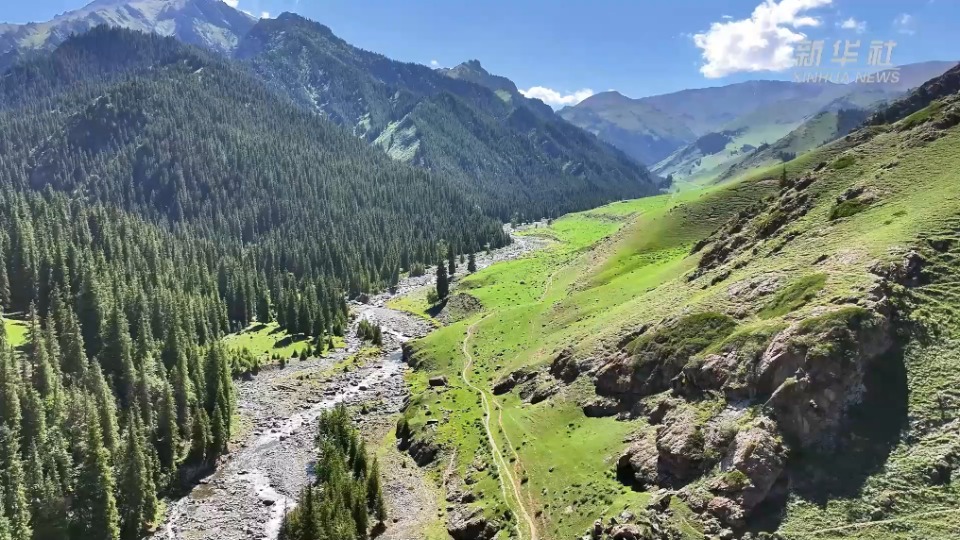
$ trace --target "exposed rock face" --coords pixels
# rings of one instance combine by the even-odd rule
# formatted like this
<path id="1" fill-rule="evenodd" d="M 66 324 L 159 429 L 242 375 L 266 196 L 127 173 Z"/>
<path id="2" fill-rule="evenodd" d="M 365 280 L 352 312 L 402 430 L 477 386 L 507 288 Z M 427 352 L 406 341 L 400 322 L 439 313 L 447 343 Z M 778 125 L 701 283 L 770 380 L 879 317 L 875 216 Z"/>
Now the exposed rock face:
<path id="1" fill-rule="evenodd" d="M 787 459 L 787 451 L 779 436 L 776 423 L 769 419 L 762 417 L 753 423 L 750 427 L 739 432 L 728 449 L 720 464 L 721 473 L 709 483 L 710 490 L 717 495 L 708 505 L 708 510 L 722 520 L 732 525 L 739 525 L 743 518 L 768 497 L 777 482 L 783 477 Z"/>
<path id="2" fill-rule="evenodd" d="M 552 376 L 568 384 L 576 380 L 580 373 L 580 367 L 577 362 L 573 357 L 572 351 L 565 349 L 555 359 L 552 363 L 549 371 Z"/>
<path id="3" fill-rule="evenodd" d="M 699 469 L 704 457 L 704 436 L 693 412 L 685 409 L 679 409 L 675 412 L 671 412 L 657 430 L 656 441 L 656 447 L 659 453 L 658 465 L 662 483 L 683 482 L 691 479 L 699 473 Z"/>
<path id="4" fill-rule="evenodd" d="M 659 452 L 656 445 L 655 437 L 652 433 L 634 442 L 618 460 L 618 472 L 623 476 L 627 476 L 640 486 L 651 486 L 656 485 L 659 477 Z"/>
<path id="5" fill-rule="evenodd" d="M 700 427 L 696 421 L 693 411 L 685 409 L 678 409 L 667 416 L 655 432 L 648 432 L 631 445 L 618 461 L 618 472 L 642 486 L 670 486 L 685 483 L 701 473 L 700 468 L 704 461 L 704 436 Z"/>
<path id="6" fill-rule="evenodd" d="M 511 391 L 519 384 L 525 383 L 536 377 L 537 373 L 533 371 L 522 368 L 506 376 L 494 383 L 492 390 L 495 395 L 500 395 Z"/>
<path id="7" fill-rule="evenodd" d="M 823 442 L 835 433 L 849 406 L 860 401 L 864 392 L 864 375 L 871 361 L 886 353 L 894 346 L 889 319 L 860 308 L 843 308 L 803 322 L 779 334 L 764 354 L 757 369 L 759 395 L 770 395 L 768 402 L 782 431 L 803 447 Z"/>

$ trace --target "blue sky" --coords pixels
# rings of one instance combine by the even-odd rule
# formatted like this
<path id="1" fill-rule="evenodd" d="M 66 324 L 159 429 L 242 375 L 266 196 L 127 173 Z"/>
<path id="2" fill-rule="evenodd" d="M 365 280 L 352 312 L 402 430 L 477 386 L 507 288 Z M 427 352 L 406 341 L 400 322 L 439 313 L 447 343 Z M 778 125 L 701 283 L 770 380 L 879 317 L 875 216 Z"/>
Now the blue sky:
<path id="1" fill-rule="evenodd" d="M 864 68 L 870 41 L 897 42 L 892 54 L 893 64 L 960 59 L 960 0 L 592 0 L 585 2 L 561 0 L 223 0 L 257 16 L 292 11 L 330 26 L 334 32 L 353 44 L 401 60 L 448 67 L 475 57 L 491 72 L 509 77 L 521 88 L 557 106 L 574 103 L 590 93 L 614 89 L 634 98 L 696 87 L 714 86 L 758 78 L 790 79 L 797 45 L 806 40 L 825 40 L 823 63 L 829 65 L 835 40 L 861 40 L 859 66 Z M 85 0 L 33 0 L 0 7 L 0 20 L 19 22 L 48 19 L 60 12 L 81 7 Z"/>

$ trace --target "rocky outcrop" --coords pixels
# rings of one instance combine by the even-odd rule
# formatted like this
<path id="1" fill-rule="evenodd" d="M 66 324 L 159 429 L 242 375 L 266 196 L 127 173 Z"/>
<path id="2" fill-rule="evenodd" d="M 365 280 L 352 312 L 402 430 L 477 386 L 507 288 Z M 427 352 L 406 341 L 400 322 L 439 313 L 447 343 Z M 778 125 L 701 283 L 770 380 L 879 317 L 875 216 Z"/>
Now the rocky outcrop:
<path id="1" fill-rule="evenodd" d="M 642 487 L 682 485 L 699 475 L 702 471 L 701 467 L 704 463 L 705 437 L 692 409 L 678 409 L 668 415 L 655 431 L 645 433 L 629 446 L 618 462 L 618 475 Z"/>
<path id="2" fill-rule="evenodd" d="M 537 372 L 524 368 L 511 373 L 494 383 L 492 390 L 495 395 L 501 395 L 512 391 L 517 385 L 529 381 L 537 376 Z"/>
<path id="3" fill-rule="evenodd" d="M 659 452 L 656 445 L 655 437 L 652 433 L 642 437 L 630 445 L 624 454 L 619 458 L 617 467 L 619 476 L 641 487 L 656 486 L 659 478 Z"/>
<path id="4" fill-rule="evenodd" d="M 666 485 L 686 482 L 699 475 L 701 465 L 704 459 L 704 435 L 693 411 L 686 409 L 680 409 L 671 413 L 657 429 L 656 440 L 656 447 L 659 455 L 658 463 L 660 483 Z"/>
<path id="5" fill-rule="evenodd" d="M 552 376 L 568 384 L 576 380 L 580 373 L 581 369 L 573 355 L 571 349 L 564 349 L 554 360 L 551 364 L 549 371 Z"/>
<path id="6" fill-rule="evenodd" d="M 782 431 L 796 444 L 809 446 L 826 442 L 836 433 L 849 406 L 861 400 L 865 390 L 864 383 L 865 373 L 872 361 L 889 351 L 894 345 L 892 328 L 888 318 L 859 307 L 848 307 L 828 312 L 795 325 L 777 336 L 764 354 L 757 368 L 758 394 L 771 396 L 767 402 Z"/>
<path id="7" fill-rule="evenodd" d="M 481 510 L 477 509 L 471 511 L 464 507 L 458 507 L 448 514 L 447 533 L 455 540 L 488 540 L 495 537 L 500 527 L 483 516 Z"/>
<path id="8" fill-rule="evenodd" d="M 709 489 L 716 496 L 708 502 L 708 511 L 729 525 L 740 526 L 745 518 L 762 502 L 767 499 L 776 484 L 784 477 L 788 451 L 780 438 L 776 423 L 768 418 L 762 417 L 737 434 L 720 463 L 720 473 L 708 483 Z"/>

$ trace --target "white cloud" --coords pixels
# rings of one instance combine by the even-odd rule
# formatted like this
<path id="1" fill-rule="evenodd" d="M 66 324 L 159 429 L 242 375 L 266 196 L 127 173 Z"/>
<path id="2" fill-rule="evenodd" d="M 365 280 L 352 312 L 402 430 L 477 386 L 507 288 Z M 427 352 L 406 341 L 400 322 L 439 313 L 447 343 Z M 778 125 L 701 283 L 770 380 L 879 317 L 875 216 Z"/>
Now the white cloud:
<path id="1" fill-rule="evenodd" d="M 270 13 L 267 11 L 263 11 L 261 14 L 260 18 L 263 19 L 269 19 L 270 17 Z"/>
<path id="2" fill-rule="evenodd" d="M 563 94 L 555 90 L 541 86 L 535 86 L 526 90 L 520 89 L 520 93 L 526 97 L 539 99 L 551 106 L 556 108 L 562 106 L 575 105 L 594 94 L 594 91 L 590 89 L 582 89 L 567 94 Z"/>
<path id="3" fill-rule="evenodd" d="M 239 4 L 239 0 L 221 0 L 229 6 L 233 8 L 237 8 Z"/>
<path id="4" fill-rule="evenodd" d="M 866 31 L 867 23 L 864 21 L 860 21 L 852 17 L 850 17 L 845 20 L 839 23 L 838 22 L 838 26 L 843 29 L 853 30 L 860 35 Z"/>
<path id="5" fill-rule="evenodd" d="M 815 27 L 821 24 L 821 20 L 806 13 L 811 10 L 830 4 L 833 0 L 764 0 L 747 19 L 714 22 L 707 31 L 696 34 L 693 38 L 695 45 L 702 50 L 703 64 L 700 69 L 701 73 L 708 78 L 720 78 L 738 72 L 781 71 L 794 66 L 794 48 L 797 43 L 806 40 L 806 35 L 796 30 L 802 27 Z"/>
<path id="6" fill-rule="evenodd" d="M 916 20 L 912 15 L 905 13 L 901 13 L 893 20 L 893 25 L 897 32 L 908 35 L 913 35 L 916 31 Z"/>
<path id="7" fill-rule="evenodd" d="M 430 60 L 430 66 L 435 67 L 439 67 L 439 63 L 437 60 L 433 59 L 434 60 Z"/>

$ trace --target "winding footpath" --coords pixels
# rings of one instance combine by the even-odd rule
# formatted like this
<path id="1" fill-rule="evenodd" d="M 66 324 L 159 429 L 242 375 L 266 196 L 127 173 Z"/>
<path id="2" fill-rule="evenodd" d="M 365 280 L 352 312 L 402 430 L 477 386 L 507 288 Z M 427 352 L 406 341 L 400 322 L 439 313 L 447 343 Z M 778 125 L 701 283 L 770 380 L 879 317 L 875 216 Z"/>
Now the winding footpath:
<path id="1" fill-rule="evenodd" d="M 484 413 L 484 426 L 491 452 L 496 463 L 500 482 L 505 501 L 509 503 L 509 498 L 506 492 L 506 483 L 509 483 L 519 511 L 527 525 L 530 540 L 538 540 L 538 531 L 535 523 L 526 507 L 521 491 L 520 484 L 511 470 L 501 448 L 494 438 L 491 428 L 491 402 L 493 398 L 488 396 L 486 391 L 471 382 L 468 373 L 472 366 L 474 359 L 469 350 L 469 343 L 473 336 L 477 326 L 491 315 L 487 315 L 471 325 L 463 342 L 461 349 L 465 359 L 461 377 L 466 385 L 480 394 Z M 518 526 L 518 534 L 522 540 L 523 535 Z"/>
<path id="2" fill-rule="evenodd" d="M 384 434 L 409 395 L 403 375 L 408 368 L 401 360 L 401 344 L 408 339 L 425 336 L 432 328 L 427 322 L 410 314 L 384 306 L 393 295 L 383 294 L 353 308 L 356 315 L 344 348 L 327 357 L 289 363 L 285 369 L 266 369 L 249 381 L 236 381 L 240 422 L 250 427 L 215 473 L 193 488 L 185 497 L 167 502 L 166 517 L 153 537 L 165 540 L 196 540 L 212 538 L 223 540 L 276 539 L 283 517 L 294 505 L 297 494 L 311 479 L 315 460 L 314 425 L 321 412 L 342 403 L 352 406 L 365 405 L 363 414 L 358 416 L 359 427 L 366 433 Z M 404 468 L 400 471 L 386 472 L 385 493 L 389 507 L 405 509 L 394 514 L 382 538 L 404 540 L 422 537 L 415 530 L 423 525 L 425 515 L 435 511 L 436 503 L 419 470 Z M 359 350 L 362 344 L 355 338 L 356 324 L 363 319 L 372 320 L 383 327 L 384 343 L 382 355 L 349 372 L 332 369 Z M 519 257 L 541 245 L 535 240 L 515 236 L 513 245 L 477 257 L 478 268 Z M 434 285 L 430 272 L 424 276 L 403 279 L 397 288 L 396 295 L 411 294 Z M 536 538 L 532 520 L 523 510 L 531 525 L 531 540 Z M 514 491 L 519 501 L 519 485 L 512 479 Z M 485 406 L 489 426 L 489 402 Z"/>

